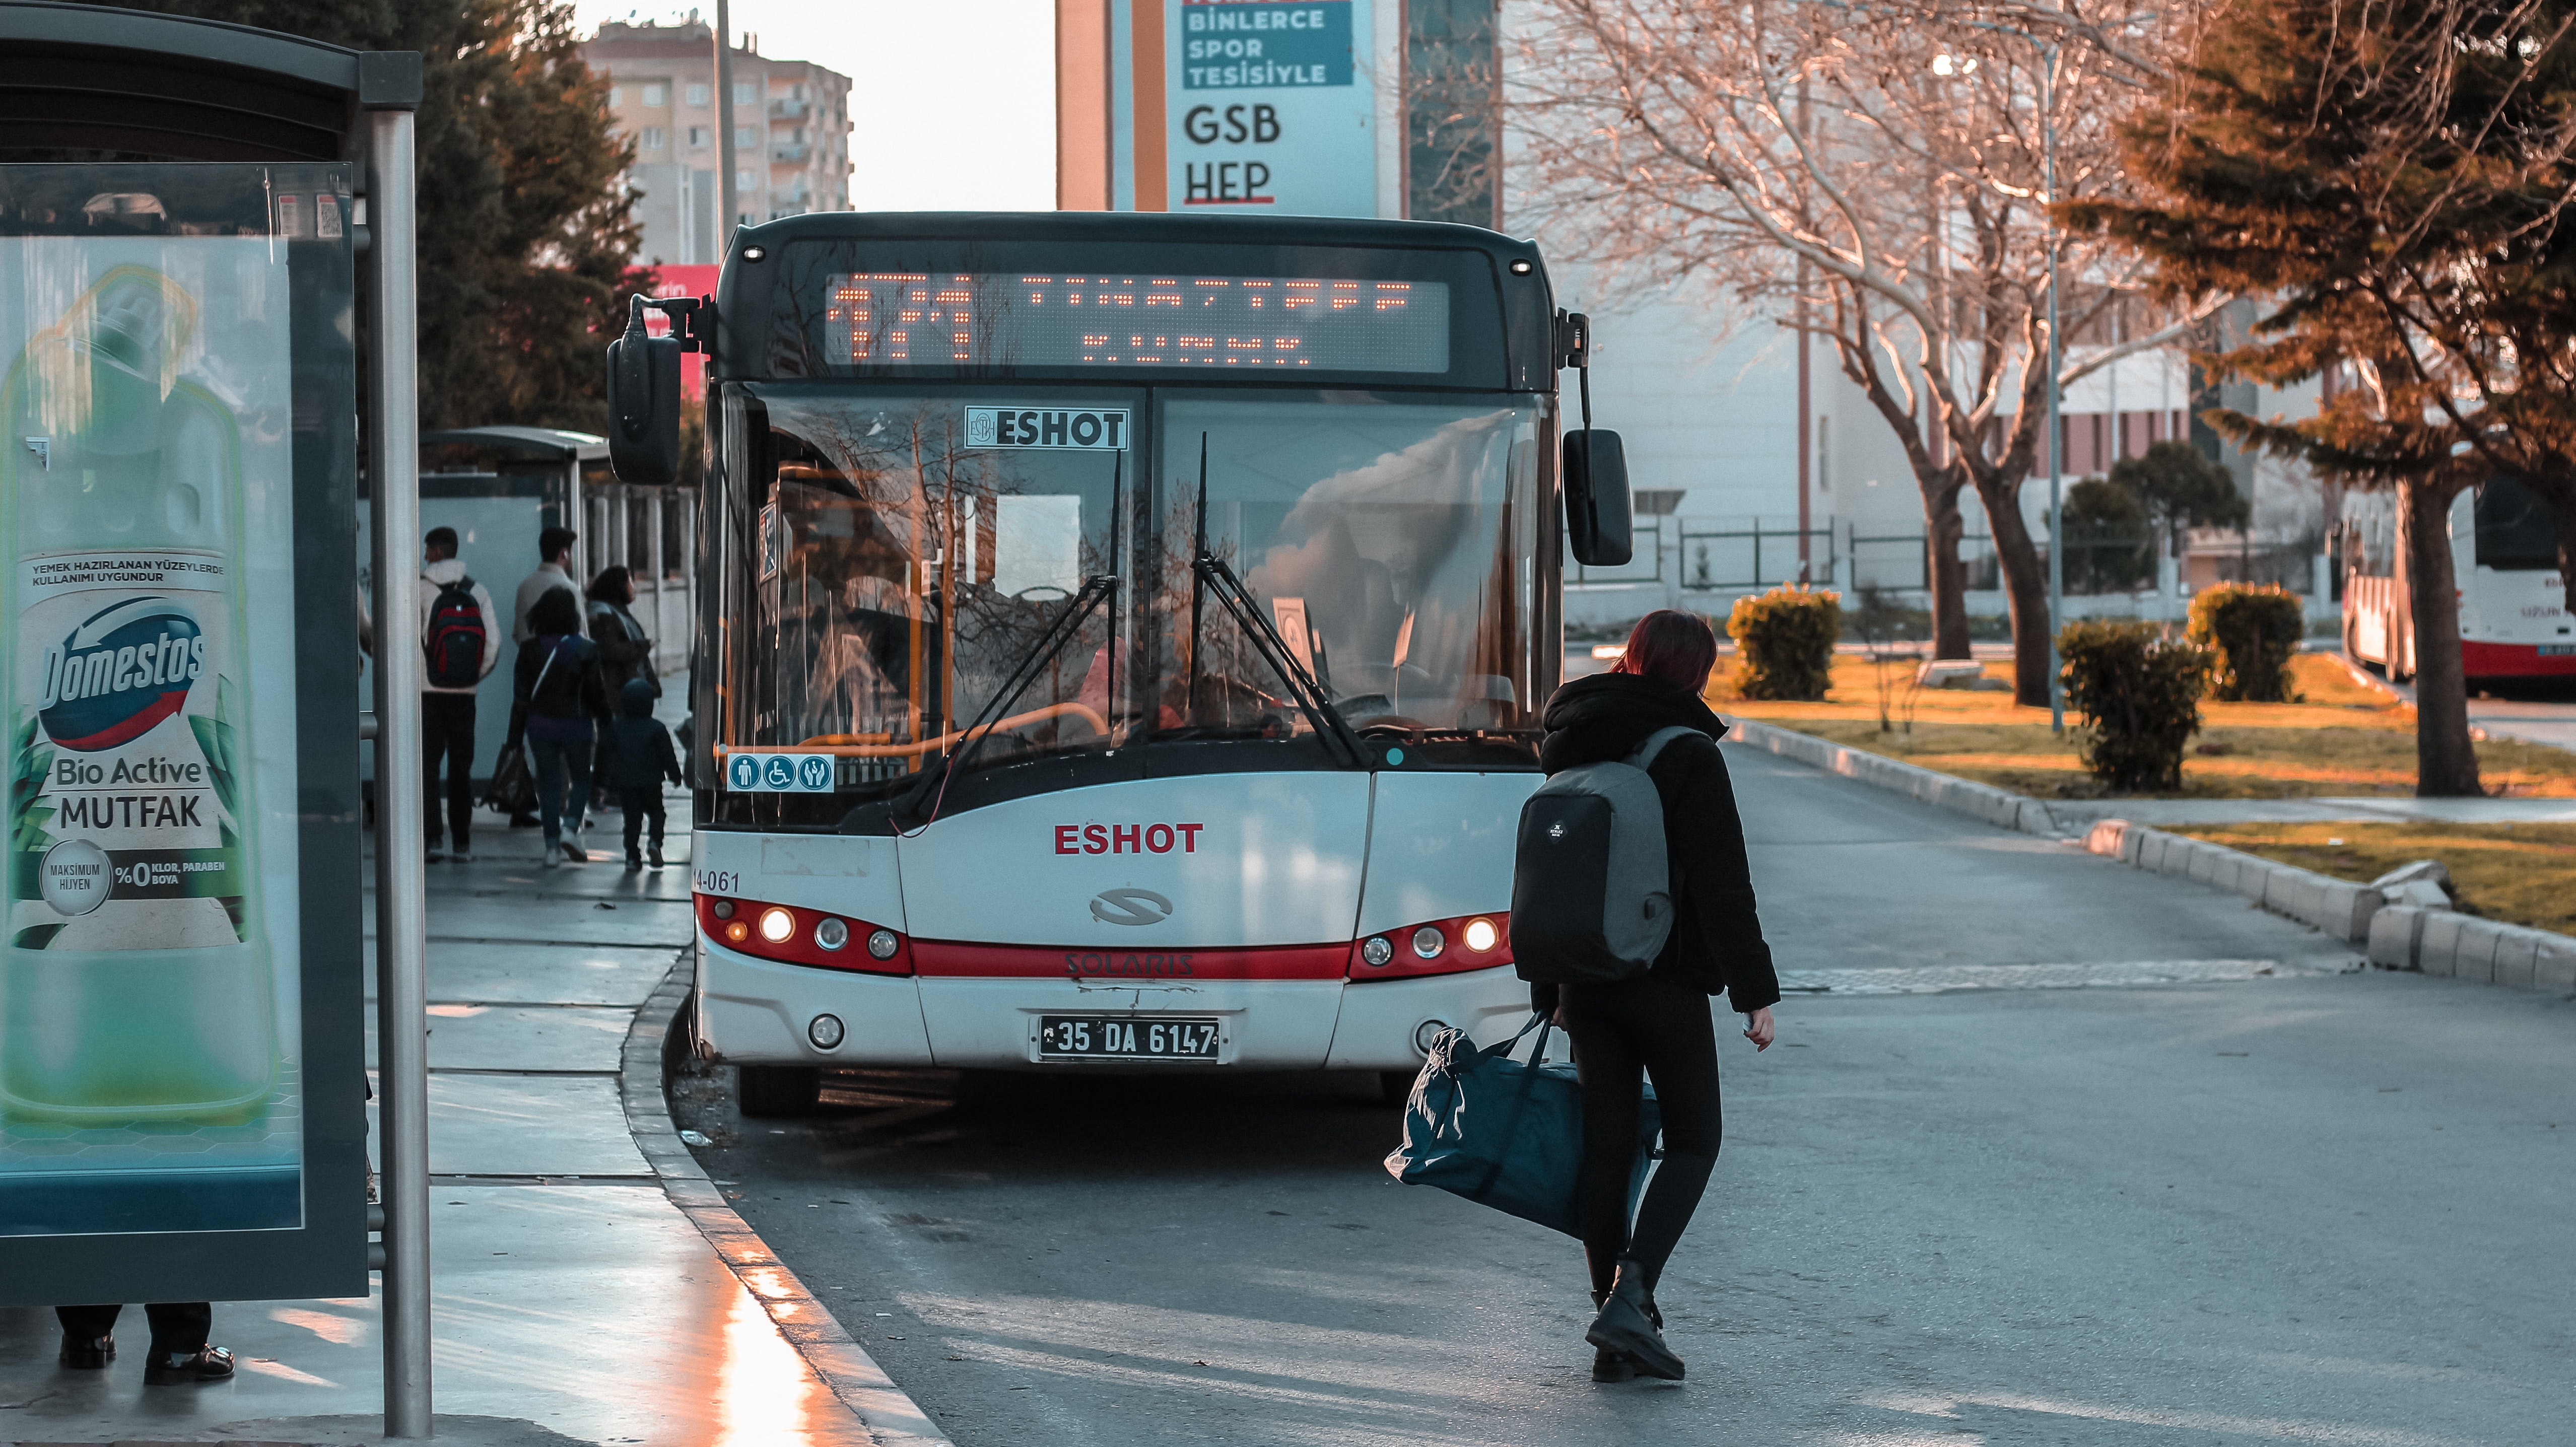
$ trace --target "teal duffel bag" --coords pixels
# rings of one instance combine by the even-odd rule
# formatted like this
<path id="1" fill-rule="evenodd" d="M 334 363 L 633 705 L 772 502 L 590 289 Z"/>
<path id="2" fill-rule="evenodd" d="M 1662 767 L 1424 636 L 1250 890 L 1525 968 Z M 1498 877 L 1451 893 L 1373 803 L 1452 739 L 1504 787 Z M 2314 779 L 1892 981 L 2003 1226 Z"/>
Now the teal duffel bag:
<path id="1" fill-rule="evenodd" d="M 1576 1069 L 1569 1061 L 1530 1065 L 1509 1057 L 1533 1028 L 1540 1032 L 1532 1059 L 1543 1059 L 1552 1026 L 1536 1014 L 1517 1034 L 1496 1045 L 1479 1049 L 1462 1030 L 1448 1029 L 1434 1039 L 1407 1103 L 1402 1143 L 1384 1159 L 1389 1173 L 1402 1183 L 1435 1187 L 1570 1235 L 1580 1236 L 1575 1198 L 1584 1137 Z M 1632 1213 L 1645 1182 L 1661 1126 L 1651 1086 L 1643 1091 L 1636 1162 L 1628 1195 Z"/>

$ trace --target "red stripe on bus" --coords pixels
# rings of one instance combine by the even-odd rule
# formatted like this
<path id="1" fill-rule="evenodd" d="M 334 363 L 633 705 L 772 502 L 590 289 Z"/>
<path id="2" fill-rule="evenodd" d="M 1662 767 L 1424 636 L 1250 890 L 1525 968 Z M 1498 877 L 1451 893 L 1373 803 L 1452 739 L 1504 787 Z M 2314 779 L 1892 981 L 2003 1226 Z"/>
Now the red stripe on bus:
<path id="1" fill-rule="evenodd" d="M 2460 645 L 2464 674 L 2473 677 L 2531 676 L 2576 676 L 2576 654 L 2541 655 L 2539 645 L 2481 642 L 2464 639 Z"/>
<path id="2" fill-rule="evenodd" d="M 1347 973 L 1349 943 L 1268 947 L 1201 949 L 1111 949 L 996 945 L 914 939 L 910 947 L 916 974 L 925 977 L 1042 978 L 1101 980 L 1176 978 L 1203 979 L 1340 979 Z"/>

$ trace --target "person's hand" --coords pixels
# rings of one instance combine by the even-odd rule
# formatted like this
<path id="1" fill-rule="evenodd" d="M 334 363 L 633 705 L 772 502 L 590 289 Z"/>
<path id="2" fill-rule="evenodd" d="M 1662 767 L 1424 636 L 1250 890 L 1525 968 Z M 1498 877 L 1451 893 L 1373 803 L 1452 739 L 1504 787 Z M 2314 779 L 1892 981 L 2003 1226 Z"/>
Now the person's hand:
<path id="1" fill-rule="evenodd" d="M 1747 1027 L 1743 1032 L 1744 1036 L 1755 1044 L 1758 1052 L 1769 1048 L 1775 1037 L 1775 1023 L 1771 1008 L 1766 1006 L 1750 1013 L 1746 1018 Z"/>

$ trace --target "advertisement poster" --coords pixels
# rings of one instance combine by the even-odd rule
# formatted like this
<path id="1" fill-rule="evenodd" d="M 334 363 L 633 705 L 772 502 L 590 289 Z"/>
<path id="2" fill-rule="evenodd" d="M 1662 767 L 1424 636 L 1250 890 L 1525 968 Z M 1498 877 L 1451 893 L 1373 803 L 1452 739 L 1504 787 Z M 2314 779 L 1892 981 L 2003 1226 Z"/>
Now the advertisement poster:
<path id="1" fill-rule="evenodd" d="M 0 939 L 0 1236 L 289 1229 L 304 1222 L 299 993 L 288 271 L 284 245 L 266 236 L 0 237 L 0 537 L 6 540 L 6 653 L 0 672 L 9 742 L 9 838 Z"/>
<path id="2" fill-rule="evenodd" d="M 1375 93 L 1368 67 L 1360 61 L 1372 39 L 1371 0 L 1165 0 L 1167 82 L 1164 97 L 1170 211 L 1372 216 L 1378 212 Z"/>

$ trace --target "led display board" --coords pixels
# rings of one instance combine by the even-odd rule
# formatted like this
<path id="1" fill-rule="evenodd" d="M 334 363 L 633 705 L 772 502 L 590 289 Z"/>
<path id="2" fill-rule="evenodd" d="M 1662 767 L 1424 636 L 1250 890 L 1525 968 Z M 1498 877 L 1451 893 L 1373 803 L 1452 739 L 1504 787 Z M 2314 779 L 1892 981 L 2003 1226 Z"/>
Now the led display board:
<path id="1" fill-rule="evenodd" d="M 1449 288 L 1444 282 L 1284 277 L 1075 273 L 847 272 L 826 277 L 823 309 L 825 362 L 834 366 L 932 366 L 1086 368 L 1204 368 L 1210 371 L 1442 373 L 1449 368 Z"/>

